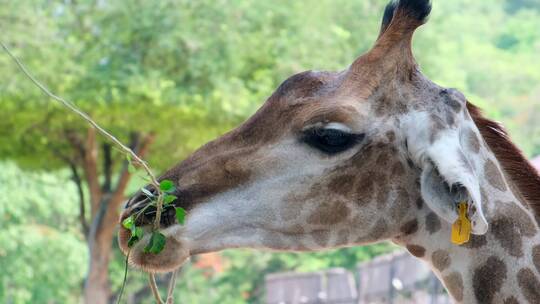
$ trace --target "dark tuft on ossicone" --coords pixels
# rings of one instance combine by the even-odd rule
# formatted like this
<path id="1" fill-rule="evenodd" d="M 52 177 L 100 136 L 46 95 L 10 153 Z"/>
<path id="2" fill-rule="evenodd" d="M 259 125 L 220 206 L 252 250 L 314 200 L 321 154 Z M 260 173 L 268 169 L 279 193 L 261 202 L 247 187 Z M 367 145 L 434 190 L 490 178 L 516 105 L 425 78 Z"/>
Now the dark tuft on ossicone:
<path id="1" fill-rule="evenodd" d="M 422 23 L 425 22 L 431 11 L 431 0 L 399 0 L 398 10 L 402 10 Z"/>
<path id="2" fill-rule="evenodd" d="M 432 6 L 430 0 L 394 0 L 387 4 L 383 17 L 381 29 L 381 33 L 385 31 L 391 22 L 394 16 L 397 11 L 402 11 L 402 13 L 424 24 L 431 11 Z"/>

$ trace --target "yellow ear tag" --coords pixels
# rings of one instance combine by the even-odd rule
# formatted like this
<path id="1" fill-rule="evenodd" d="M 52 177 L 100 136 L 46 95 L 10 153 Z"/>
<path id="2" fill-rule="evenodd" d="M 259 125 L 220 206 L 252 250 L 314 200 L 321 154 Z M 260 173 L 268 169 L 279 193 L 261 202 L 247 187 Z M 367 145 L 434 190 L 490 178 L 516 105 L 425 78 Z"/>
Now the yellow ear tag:
<path id="1" fill-rule="evenodd" d="M 452 225 L 452 229 L 451 240 L 453 244 L 461 245 L 469 241 L 471 232 L 471 223 L 467 216 L 468 203 L 464 202 L 460 202 L 458 205 L 458 218 Z"/>

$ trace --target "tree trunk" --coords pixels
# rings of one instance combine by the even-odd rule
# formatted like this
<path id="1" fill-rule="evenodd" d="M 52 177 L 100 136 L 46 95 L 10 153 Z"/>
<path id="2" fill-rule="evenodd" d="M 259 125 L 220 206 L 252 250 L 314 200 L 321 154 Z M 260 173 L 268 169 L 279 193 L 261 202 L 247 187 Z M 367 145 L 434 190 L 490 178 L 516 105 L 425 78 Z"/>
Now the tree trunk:
<path id="1" fill-rule="evenodd" d="M 110 257 L 110 241 L 109 244 L 101 242 L 96 242 L 94 247 L 90 249 L 90 260 L 89 269 L 84 288 L 84 302 L 88 304 L 92 303 L 99 304 L 107 304 L 109 300 L 111 291 L 109 284 L 108 269 Z"/>
<path id="2" fill-rule="evenodd" d="M 91 215 L 91 224 L 87 236 L 89 252 L 89 267 L 87 276 L 84 286 L 84 304 L 106 304 L 110 301 L 111 293 L 108 270 L 115 233 L 119 216 L 119 209 L 124 199 L 124 192 L 131 177 L 126 161 L 121 167 L 116 184 L 112 188 L 111 181 L 113 164 L 111 154 L 111 145 L 106 143 L 102 146 L 104 159 L 103 164 L 104 184 L 99 185 L 98 152 L 94 128 L 90 128 L 84 141 L 79 138 L 77 134 L 69 133 L 68 139 L 76 152 L 76 156 L 70 163 L 77 162 L 84 172 L 85 180 L 88 186 Z M 139 134 L 133 134 L 130 146 L 140 157 L 144 157 L 154 137 L 151 133 L 141 141 Z M 84 208 L 80 208 L 81 212 L 80 219 L 84 220 Z M 80 201 L 84 202 L 83 192 L 79 191 Z"/>
<path id="3" fill-rule="evenodd" d="M 105 194 L 102 202 L 94 220 L 90 231 L 89 240 L 90 263 L 86 283 L 85 281 L 84 299 L 85 303 L 105 304 L 109 302 L 111 292 L 109 284 L 108 268 L 110 260 L 112 243 L 114 239 L 114 234 L 118 217 L 118 206 L 123 202 L 123 196 L 119 195 L 115 195 Z"/>

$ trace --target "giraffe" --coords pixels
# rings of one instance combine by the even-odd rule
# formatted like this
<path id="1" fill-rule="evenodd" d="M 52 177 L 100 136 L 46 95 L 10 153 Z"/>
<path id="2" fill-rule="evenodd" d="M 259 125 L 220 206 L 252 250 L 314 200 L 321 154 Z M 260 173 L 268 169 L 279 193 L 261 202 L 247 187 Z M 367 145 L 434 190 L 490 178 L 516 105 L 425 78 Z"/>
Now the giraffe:
<path id="1" fill-rule="evenodd" d="M 184 225 L 178 225 L 167 209 L 162 218 L 167 245 L 160 254 L 143 253 L 143 241 L 131 247 L 130 264 L 154 272 L 169 271 L 178 267 L 193 255 L 230 248 L 250 248 L 284 251 L 311 251 L 362 245 L 389 240 L 405 248 L 413 255 L 429 264 L 456 303 L 540 303 L 540 177 L 509 138 L 501 126 L 484 117 L 458 90 L 440 87 L 422 75 L 412 53 L 413 32 L 426 21 L 431 9 L 430 0 L 403 0 L 390 2 L 385 9 L 380 32 L 373 47 L 341 72 L 306 71 L 295 75 L 283 82 L 256 113 L 240 126 L 203 146 L 182 162 L 165 172 L 160 178 L 174 181 L 178 198 L 173 204 L 189 211 Z M 467 202 L 467 216 L 471 219 L 472 233 L 469 242 L 458 246 L 450 241 L 451 227 L 458 217 L 457 209 L 458 202 Z M 149 200 L 140 191 L 129 200 L 121 216 L 121 220 L 148 204 Z M 119 247 L 126 253 L 130 231 L 120 227 Z M 138 225 L 150 225 L 153 219 L 150 212 L 138 219 Z"/>

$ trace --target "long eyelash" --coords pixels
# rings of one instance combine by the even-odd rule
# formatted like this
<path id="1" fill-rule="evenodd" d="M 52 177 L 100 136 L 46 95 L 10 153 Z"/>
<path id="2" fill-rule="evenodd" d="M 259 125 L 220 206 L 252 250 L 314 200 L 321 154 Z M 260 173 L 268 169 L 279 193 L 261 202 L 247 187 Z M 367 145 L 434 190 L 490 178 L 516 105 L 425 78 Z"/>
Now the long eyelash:
<path id="1" fill-rule="evenodd" d="M 336 154 L 344 151 L 352 147 L 363 140 L 365 136 L 363 133 L 357 134 L 345 132 L 341 130 L 335 129 L 314 128 L 303 131 L 302 141 L 310 146 L 327 154 Z M 333 132 L 332 135 L 347 140 L 341 145 L 336 145 L 328 144 L 323 142 L 324 137 L 328 135 L 326 132 Z"/>

